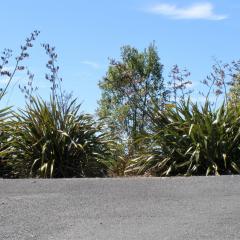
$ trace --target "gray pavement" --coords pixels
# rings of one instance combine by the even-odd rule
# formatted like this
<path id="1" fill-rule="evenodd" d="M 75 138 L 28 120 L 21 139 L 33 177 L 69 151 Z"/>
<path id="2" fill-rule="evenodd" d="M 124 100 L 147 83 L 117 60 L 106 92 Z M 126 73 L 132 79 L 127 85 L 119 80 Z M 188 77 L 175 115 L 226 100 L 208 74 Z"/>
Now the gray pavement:
<path id="1" fill-rule="evenodd" d="M 104 179 L 70 179 L 36 180 L 32 179 L 24 180 L 0 180 L 0 240 L 29 240 L 33 239 L 40 240 L 73 240 L 77 239 L 90 240 L 149 240 L 153 239 L 160 240 L 214 239 L 218 240 L 235 239 L 240 239 L 240 176 L 224 176 L 220 177 L 165 178 L 126 178 Z"/>

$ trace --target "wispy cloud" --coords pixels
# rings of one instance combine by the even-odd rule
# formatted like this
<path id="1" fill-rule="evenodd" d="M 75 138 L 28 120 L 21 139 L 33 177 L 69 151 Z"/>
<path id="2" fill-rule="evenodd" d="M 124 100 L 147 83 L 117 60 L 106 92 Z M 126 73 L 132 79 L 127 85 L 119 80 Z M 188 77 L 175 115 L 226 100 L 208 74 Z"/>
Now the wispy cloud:
<path id="1" fill-rule="evenodd" d="M 177 5 L 164 3 L 157 4 L 152 6 L 148 8 L 148 12 L 166 16 L 173 19 L 197 19 L 212 20 L 216 21 L 223 20 L 227 18 L 227 15 L 217 14 L 214 11 L 214 7 L 211 3 L 207 2 L 203 3 L 196 3 L 189 6 L 183 7 L 178 7 Z"/>
<path id="2" fill-rule="evenodd" d="M 87 65 L 93 68 L 98 69 L 100 68 L 100 64 L 97 63 L 93 61 L 83 60 L 85 61 L 82 61 L 79 63 Z"/>

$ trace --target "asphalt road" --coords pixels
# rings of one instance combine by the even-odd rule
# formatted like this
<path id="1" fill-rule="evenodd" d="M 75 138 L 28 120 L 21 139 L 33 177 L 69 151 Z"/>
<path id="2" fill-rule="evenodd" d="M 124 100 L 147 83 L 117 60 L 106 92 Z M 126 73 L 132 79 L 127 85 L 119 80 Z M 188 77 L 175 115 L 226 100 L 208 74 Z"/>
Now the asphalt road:
<path id="1" fill-rule="evenodd" d="M 219 240 L 240 239 L 240 176 L 224 176 L 222 177 L 163 178 L 135 178 L 95 179 L 27 180 L 0 180 L 0 240 L 7 240 L 46 240 L 50 239 L 59 240 L 75 240 L 79 239 L 88 240 L 163 240 L 214 239 Z"/>

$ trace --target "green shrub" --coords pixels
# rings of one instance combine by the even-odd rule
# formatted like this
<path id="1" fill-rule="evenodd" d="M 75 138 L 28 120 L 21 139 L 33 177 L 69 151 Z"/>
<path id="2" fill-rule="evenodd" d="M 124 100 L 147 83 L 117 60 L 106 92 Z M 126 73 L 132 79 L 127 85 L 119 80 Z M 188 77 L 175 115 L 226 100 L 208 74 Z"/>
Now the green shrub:
<path id="1" fill-rule="evenodd" d="M 186 176 L 195 175 L 209 175 L 236 174 L 240 174 L 240 108 L 233 108 L 223 105 L 216 110 L 212 110 L 208 102 L 202 107 L 192 103 L 188 100 L 181 103 L 177 106 L 168 107 L 163 111 L 154 111 L 152 120 L 154 124 L 152 132 L 148 137 L 152 142 L 150 150 L 143 155 L 133 160 L 131 165 L 128 171 L 140 174 L 147 173 L 159 176 L 169 176 L 182 175 Z"/>
<path id="2" fill-rule="evenodd" d="M 95 123 L 90 115 L 79 114 L 80 105 L 77 105 L 75 100 L 68 103 L 64 106 L 51 98 L 50 104 L 38 98 L 33 98 L 31 103 L 27 104 L 26 109 L 15 115 L 15 128 L 13 132 L 14 137 L 13 146 L 14 150 L 11 161 L 14 171 L 15 177 L 38 177 L 47 178 L 52 177 L 56 178 L 65 177 L 101 177 L 105 175 L 106 171 L 106 167 L 103 163 L 104 158 L 108 153 L 108 149 L 104 139 L 104 134 L 101 134 L 100 127 Z"/>
<path id="3" fill-rule="evenodd" d="M 108 167 L 108 172 L 109 176 L 115 177 L 117 176 L 121 176 L 121 177 L 125 176 L 125 171 L 130 161 L 129 161 L 130 159 L 128 155 L 124 153 L 124 146 L 119 143 L 115 142 L 113 142 L 110 147 L 111 147 L 111 154 L 107 165 Z"/>
<path id="4" fill-rule="evenodd" d="M 11 175 L 11 170 L 12 170 L 10 165 L 8 165 L 8 158 L 11 153 L 11 141 L 12 139 L 10 133 L 10 129 L 12 128 L 10 116 L 11 115 L 11 111 L 10 108 L 5 108 L 0 110 L 0 177 L 10 177 Z"/>

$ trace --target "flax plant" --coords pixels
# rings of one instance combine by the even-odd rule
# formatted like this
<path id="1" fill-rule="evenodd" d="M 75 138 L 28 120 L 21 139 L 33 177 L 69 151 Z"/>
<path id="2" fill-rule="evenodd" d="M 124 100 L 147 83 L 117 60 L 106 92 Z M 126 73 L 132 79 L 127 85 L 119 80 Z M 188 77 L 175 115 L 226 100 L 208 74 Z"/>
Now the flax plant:
<path id="1" fill-rule="evenodd" d="M 153 133 L 147 137 L 152 139 L 152 145 L 149 151 L 132 161 L 132 165 L 129 167 L 129 171 L 141 174 L 148 172 L 153 175 L 162 176 L 170 176 L 181 175 L 185 176 L 196 175 L 211 175 L 234 174 L 240 174 L 240 108 L 234 109 L 223 104 L 223 105 L 216 110 L 212 109 L 207 100 L 204 106 L 199 106 L 189 100 L 180 102 L 177 106 L 167 108 L 163 111 L 156 111 L 153 121 L 154 122 Z"/>
<path id="2" fill-rule="evenodd" d="M 106 172 L 106 167 L 103 161 L 108 151 L 104 136 L 100 131 L 100 127 L 95 123 L 90 115 L 82 114 L 79 113 L 80 105 L 76 105 L 76 100 L 70 101 L 64 110 L 59 102 L 56 102 L 52 97 L 49 103 L 38 98 L 32 98 L 31 104 L 27 105 L 26 109 L 15 115 L 15 123 L 16 127 L 15 131 L 13 147 L 15 151 L 13 155 L 15 177 L 39 177 L 43 178 L 78 177 L 103 177 Z"/>

